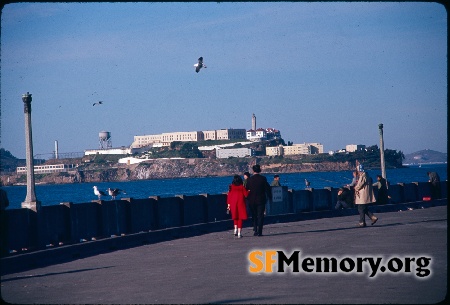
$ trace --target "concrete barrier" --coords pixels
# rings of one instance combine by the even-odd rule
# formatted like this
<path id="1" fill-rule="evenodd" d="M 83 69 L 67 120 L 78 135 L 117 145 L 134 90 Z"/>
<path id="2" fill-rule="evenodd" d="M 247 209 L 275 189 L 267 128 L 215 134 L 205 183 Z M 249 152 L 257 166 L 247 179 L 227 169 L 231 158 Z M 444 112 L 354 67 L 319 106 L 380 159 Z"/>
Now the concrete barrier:
<path id="1" fill-rule="evenodd" d="M 292 197 L 293 213 L 299 213 L 313 210 L 313 203 L 312 192 L 311 188 L 306 190 L 293 190 L 292 193 Z"/>
<path id="2" fill-rule="evenodd" d="M 199 195 L 188 196 L 182 195 L 176 195 L 183 200 L 183 222 L 184 226 L 192 225 L 195 224 L 206 223 L 208 215 L 207 214 L 207 204 L 205 196 Z"/>
<path id="3" fill-rule="evenodd" d="M 392 203 L 396 204 L 397 203 L 401 203 L 405 202 L 404 195 L 404 189 L 403 185 L 397 184 L 393 185 L 389 185 L 388 190 L 388 196 L 390 196 L 389 202 Z"/>
<path id="4" fill-rule="evenodd" d="M 99 201 L 100 209 L 101 225 L 101 236 L 105 237 L 114 236 L 119 236 L 123 234 L 127 234 L 129 231 L 127 228 L 127 218 L 129 218 L 129 210 L 126 209 L 126 202 L 121 200 L 114 200 L 110 201 Z"/>
<path id="5" fill-rule="evenodd" d="M 417 185 L 417 192 L 418 200 L 423 200 L 424 197 L 431 197 L 432 192 L 431 189 L 431 183 L 429 182 L 415 182 L 413 183 Z"/>
<path id="6" fill-rule="evenodd" d="M 288 201 L 288 205 L 289 213 L 294 213 L 293 204 L 293 194 L 292 189 L 287 189 Z"/>
<path id="7" fill-rule="evenodd" d="M 271 187 L 272 191 L 272 204 L 269 200 L 266 206 L 266 215 L 277 215 L 291 213 L 289 201 L 288 188 L 285 186 L 273 186 L 275 187 Z"/>
<path id="8" fill-rule="evenodd" d="M 6 213 L 7 229 L 7 242 L 9 250 L 21 251 L 23 249 L 34 249 L 38 247 L 37 222 L 37 213 L 29 209 L 22 208 L 24 209 L 13 209 L 1 211 Z"/>
<path id="9" fill-rule="evenodd" d="M 204 194 L 192 196 L 177 195 L 177 197 L 161 198 L 157 196 L 145 199 L 124 198 L 120 200 L 110 201 L 96 201 L 75 204 L 68 202 L 53 206 L 43 206 L 38 214 L 28 209 L 9 209 L 4 212 L 7 219 L 8 233 L 8 248 L 12 250 L 21 251 L 21 249 L 41 249 L 50 244 L 72 244 L 124 234 L 137 233 L 164 229 L 225 221 L 223 226 L 229 225 L 230 215 L 226 213 L 227 194 Z M 316 213 L 316 211 L 333 212 L 334 206 L 337 199 L 337 189 L 331 188 L 320 189 L 290 190 L 286 187 L 274 187 L 275 201 L 267 208 L 268 216 L 284 215 L 290 213 L 293 217 L 302 212 Z M 404 203 L 421 201 L 430 191 L 430 183 L 426 182 L 390 185 L 388 191 L 391 198 L 391 203 Z M 447 197 L 447 181 L 441 182 L 443 199 Z"/>
<path id="10" fill-rule="evenodd" d="M 71 242 L 76 243 L 86 241 L 88 240 L 100 238 L 101 234 L 101 230 L 102 224 L 100 214 L 100 207 L 97 202 L 93 201 L 94 202 L 83 203 L 79 203 L 75 204 L 71 202 L 63 203 L 65 205 L 69 207 L 70 223 L 70 230 Z"/>
<path id="11" fill-rule="evenodd" d="M 226 213 L 227 207 L 227 194 L 218 194 L 214 195 L 206 194 L 200 194 L 206 198 L 207 210 L 207 221 L 210 222 L 214 222 L 218 221 L 231 219 L 231 215 Z"/>
<path id="12" fill-rule="evenodd" d="M 60 204 L 60 205 L 42 206 L 41 209 L 37 215 L 37 222 L 39 247 L 54 246 L 59 245 L 59 243 L 65 244 L 70 243 L 71 239 L 70 234 L 70 212 L 68 207 L 64 204 Z"/>
<path id="13" fill-rule="evenodd" d="M 213 232 L 222 232 L 230 228 L 230 221 L 217 222 L 183 227 L 173 228 L 127 235 L 115 238 L 106 238 L 91 242 L 80 243 L 38 251 L 30 251 L 21 253 L 17 255 L 11 255 L 0 259 L 0 271 L 2 276 L 13 273 L 24 272 L 36 268 L 72 261 L 76 259 L 109 252 L 120 249 L 126 249 L 143 245 L 172 240 L 174 236 L 187 238 Z M 333 217 L 339 217 L 344 215 L 339 211 L 322 211 L 320 212 L 309 212 L 301 214 L 288 214 L 276 216 L 267 216 L 265 220 L 265 224 L 270 224 Z M 441 199 L 424 202 L 422 201 L 400 204 L 381 205 L 376 207 L 377 213 L 405 210 L 409 208 L 417 209 L 426 208 L 437 206 L 447 206 L 447 199 Z M 350 210 L 341 210 L 347 215 L 354 215 L 357 220 L 357 211 L 348 209 Z M 15 211 L 26 210 L 28 209 L 16 209 Z"/>
<path id="14" fill-rule="evenodd" d="M 403 186 L 404 192 L 404 196 L 405 202 L 414 202 L 418 200 L 417 185 L 413 183 L 407 183 L 409 184 L 402 183 L 398 183 Z"/>
<path id="15" fill-rule="evenodd" d="M 149 198 L 156 199 L 157 203 L 156 202 L 157 210 L 157 221 L 158 225 L 157 228 L 160 229 L 170 228 L 174 227 L 183 226 L 183 215 L 184 213 L 183 208 L 182 199 L 178 197 L 172 197 L 162 198 L 158 196 L 153 196 Z"/>
<path id="16" fill-rule="evenodd" d="M 448 181 L 442 181 L 440 182 L 441 190 L 441 198 L 448 198 Z"/>
<path id="17" fill-rule="evenodd" d="M 331 204 L 331 188 L 325 188 L 323 189 L 314 189 L 312 190 L 313 198 L 313 210 L 316 211 L 326 210 L 330 210 L 332 209 Z"/>
<path id="18" fill-rule="evenodd" d="M 129 213 L 128 225 L 129 233 L 133 233 L 144 232 L 157 229 L 157 203 L 155 199 L 149 198 L 141 199 L 125 198 L 121 199 L 126 202 Z"/>
<path id="19" fill-rule="evenodd" d="M 335 188 L 331 187 L 329 188 L 330 192 L 331 208 L 331 210 L 334 210 L 337 202 L 337 197 L 339 188 Z"/>

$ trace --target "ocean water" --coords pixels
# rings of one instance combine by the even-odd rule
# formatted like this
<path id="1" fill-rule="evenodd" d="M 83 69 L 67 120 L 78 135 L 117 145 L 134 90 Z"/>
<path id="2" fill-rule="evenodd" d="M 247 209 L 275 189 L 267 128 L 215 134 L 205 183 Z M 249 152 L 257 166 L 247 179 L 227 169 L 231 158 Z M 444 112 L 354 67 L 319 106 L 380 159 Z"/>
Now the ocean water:
<path id="1" fill-rule="evenodd" d="M 170 197 L 178 195 L 219 194 L 227 192 L 228 186 L 232 180 L 232 176 L 226 177 L 181 178 L 154 180 L 145 180 L 121 182 L 88 183 L 68 184 L 36 185 L 35 190 L 37 199 L 44 205 L 54 205 L 63 202 L 83 203 L 98 199 L 93 192 L 94 185 L 106 193 L 106 188 L 117 188 L 125 190 L 126 194 L 121 194 L 116 198 L 130 197 L 138 199 L 151 196 Z M 279 174 L 281 184 L 295 190 L 305 189 L 305 178 L 310 182 L 310 187 L 317 188 L 332 187 L 336 188 L 350 183 L 352 179 L 352 171 L 340 171 L 336 172 L 317 172 L 301 173 Z M 434 171 L 438 173 L 442 181 L 447 180 L 447 164 L 412 166 L 399 169 L 386 169 L 387 180 L 392 184 L 418 182 L 424 182 L 428 181 L 427 171 Z M 3 188 L 7 193 L 10 202 L 9 209 L 20 208 L 26 196 L 26 186 L 8 186 Z M 369 175 L 375 180 L 377 174 L 381 174 L 381 170 L 368 170 Z M 269 184 L 273 179 L 273 174 L 261 173 L 268 178 Z M 111 196 L 104 196 L 102 200 L 110 200 Z"/>

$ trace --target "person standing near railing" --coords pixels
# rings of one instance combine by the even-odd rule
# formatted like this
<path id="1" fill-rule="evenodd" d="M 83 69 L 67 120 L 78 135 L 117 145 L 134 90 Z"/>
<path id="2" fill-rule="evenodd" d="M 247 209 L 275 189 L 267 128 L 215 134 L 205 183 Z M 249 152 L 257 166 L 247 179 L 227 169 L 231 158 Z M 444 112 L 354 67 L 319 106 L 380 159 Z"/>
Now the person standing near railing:
<path id="1" fill-rule="evenodd" d="M 280 181 L 279 175 L 274 175 L 274 179 L 271 184 L 271 186 L 281 186 L 280 182 L 279 179 Z"/>
<path id="2" fill-rule="evenodd" d="M 435 172 L 427 172 L 428 178 L 429 176 L 429 181 L 431 184 L 431 195 L 432 199 L 440 199 L 441 197 L 440 176 Z"/>
<path id="3" fill-rule="evenodd" d="M 387 181 L 381 175 L 377 175 L 377 182 L 373 184 L 374 188 L 375 186 L 378 188 L 378 192 L 376 202 L 376 204 L 384 205 L 382 204 L 388 204 L 389 199 L 387 185 Z"/>

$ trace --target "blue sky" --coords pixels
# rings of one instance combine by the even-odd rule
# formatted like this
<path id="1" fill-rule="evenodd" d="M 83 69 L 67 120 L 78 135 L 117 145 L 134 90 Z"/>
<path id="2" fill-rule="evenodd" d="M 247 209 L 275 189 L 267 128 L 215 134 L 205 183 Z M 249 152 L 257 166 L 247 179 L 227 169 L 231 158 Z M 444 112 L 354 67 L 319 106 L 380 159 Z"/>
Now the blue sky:
<path id="1" fill-rule="evenodd" d="M 321 142 L 325 151 L 342 149 L 347 144 L 379 145 L 378 123 L 383 123 L 385 148 L 411 153 L 423 149 L 447 152 L 447 14 L 444 6 L 437 3 L 362 3 L 339 2 L 301 3 L 289 2 L 236 3 L 14 3 L 3 6 L 1 21 L 1 146 L 20 158 L 25 158 L 25 141 L 22 93 L 32 93 L 32 124 L 35 156 L 53 153 L 54 141 L 58 140 L 60 154 L 98 148 L 98 133 L 103 130 L 110 131 L 113 147 L 130 146 L 135 135 L 182 131 L 211 130 L 225 128 L 251 128 L 252 113 L 256 114 L 258 127 L 279 129 L 284 139 L 295 143 Z M 201 55 L 208 68 L 195 73 L 193 65 Z M 104 105 L 91 105 L 101 100 Z"/>

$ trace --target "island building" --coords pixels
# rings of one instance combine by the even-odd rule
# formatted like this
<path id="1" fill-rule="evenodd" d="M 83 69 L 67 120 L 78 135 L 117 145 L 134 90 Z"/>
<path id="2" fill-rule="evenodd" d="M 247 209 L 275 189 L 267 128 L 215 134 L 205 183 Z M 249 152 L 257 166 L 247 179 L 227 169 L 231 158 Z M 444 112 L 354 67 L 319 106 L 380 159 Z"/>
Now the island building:
<path id="1" fill-rule="evenodd" d="M 273 147 L 266 147 L 266 156 L 280 156 L 289 155 L 312 154 L 319 154 L 323 153 L 323 145 L 319 143 L 305 143 L 301 144 L 294 144 L 290 146 L 285 146 L 281 145 Z"/>
<path id="2" fill-rule="evenodd" d="M 255 142 L 258 141 L 276 139 L 280 139 L 281 135 L 280 131 L 273 128 L 269 128 L 263 129 L 264 128 L 259 128 L 257 129 L 251 129 L 246 132 L 246 136 L 247 140 Z"/>
<path id="3" fill-rule="evenodd" d="M 346 152 L 347 152 L 364 151 L 366 147 L 365 145 L 360 145 L 362 144 L 357 145 L 353 144 L 346 145 L 346 149 L 345 147 Z"/>
<path id="4" fill-rule="evenodd" d="M 266 140 L 276 139 L 280 139 L 281 135 L 280 131 L 273 128 L 257 128 L 256 125 L 256 118 L 255 114 L 252 114 L 252 116 L 251 129 L 246 131 L 246 139 L 250 141 L 256 142 Z"/>
<path id="5" fill-rule="evenodd" d="M 225 129 L 182 132 L 176 132 L 148 135 L 135 135 L 130 147 L 111 148 L 111 133 L 103 130 L 99 134 L 100 149 L 86 150 L 84 155 L 107 154 L 115 154 L 130 155 L 144 152 L 152 148 L 159 147 L 168 147 L 174 142 L 196 142 L 210 140 L 233 140 L 246 139 L 249 143 L 277 139 L 281 139 L 281 132 L 274 128 L 256 128 L 256 116 L 252 113 L 251 130 L 229 128 Z M 323 153 L 323 146 L 319 143 L 305 143 L 288 146 L 266 147 L 266 155 L 271 156 L 307 154 L 314 154 Z M 236 157 L 255 156 L 255 151 L 248 148 L 225 148 L 228 146 L 234 146 L 235 142 L 230 144 L 216 145 L 199 147 L 199 150 L 209 150 L 216 149 L 216 157 L 221 158 Z M 249 144 L 241 141 L 241 145 Z"/>
<path id="6" fill-rule="evenodd" d="M 246 139 L 246 129 L 234 129 L 230 128 L 228 129 L 211 130 L 203 131 L 179 132 L 164 133 L 153 135 L 134 136 L 134 140 L 130 147 L 132 148 L 151 147 L 159 147 L 170 146 L 171 143 L 177 141 L 187 142 L 192 141 L 196 142 L 200 141 L 209 140 L 223 140 Z"/>
<path id="7" fill-rule="evenodd" d="M 77 165 L 71 164 L 54 164 L 52 165 L 36 165 L 34 166 L 34 170 L 35 174 L 42 174 L 58 172 L 66 172 L 70 171 L 75 170 L 76 166 Z M 16 170 L 17 174 L 26 174 L 27 170 L 27 169 L 26 165 L 25 167 L 17 167 Z"/>
<path id="8" fill-rule="evenodd" d="M 251 130 L 229 128 L 216 130 L 195 131 L 187 132 L 175 132 L 150 135 L 139 135 L 135 136 L 130 148 L 153 147 L 157 147 L 170 146 L 171 143 L 175 141 L 193 141 L 195 142 L 207 140 L 227 140 L 246 139 L 250 141 L 258 141 L 276 139 L 280 139 L 281 135 L 280 131 L 273 128 L 256 128 L 256 118 L 255 114 L 252 114 Z"/>
<path id="9" fill-rule="evenodd" d="M 220 158 L 239 157 L 237 158 L 244 157 L 248 157 L 253 156 L 255 155 L 255 151 L 253 149 L 249 148 L 232 148 L 226 149 L 216 148 L 216 158 Z"/>

